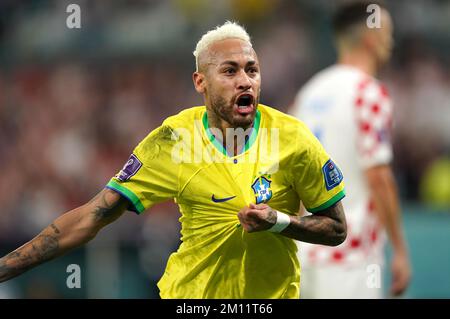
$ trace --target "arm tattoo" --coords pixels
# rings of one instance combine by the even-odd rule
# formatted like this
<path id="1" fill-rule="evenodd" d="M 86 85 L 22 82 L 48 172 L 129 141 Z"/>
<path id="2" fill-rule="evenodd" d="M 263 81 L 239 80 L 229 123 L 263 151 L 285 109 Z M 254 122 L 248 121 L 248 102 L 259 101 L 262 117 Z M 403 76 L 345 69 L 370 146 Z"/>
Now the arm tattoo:
<path id="1" fill-rule="evenodd" d="M 113 220 L 119 216 L 123 212 L 123 208 L 125 208 L 128 203 L 126 199 L 114 192 L 105 191 L 98 194 L 91 202 L 95 207 L 93 212 L 95 221 L 109 221 Z M 117 196 L 120 196 L 118 201 Z"/>
<path id="2" fill-rule="evenodd" d="M 30 242 L 22 247 L 0 259 L 0 282 L 10 279 L 39 264 L 57 256 L 59 248 L 59 243 L 57 238 L 47 234 L 40 234 Z M 56 225 L 55 228 L 57 230 Z"/>
<path id="3" fill-rule="evenodd" d="M 94 213 L 95 217 L 96 220 L 100 220 L 104 218 L 107 218 L 112 212 L 113 207 L 114 209 L 114 204 L 112 205 L 108 204 L 105 198 L 105 196 L 102 196 L 100 205 L 96 205 Z"/>
<path id="4" fill-rule="evenodd" d="M 346 230 L 347 230 L 344 212 L 342 205 L 340 202 L 327 209 L 309 216 L 306 216 L 295 219 L 292 222 L 282 233 L 284 235 L 291 238 L 302 241 L 317 244 L 336 246 L 342 243 L 346 237 Z"/>
<path id="5" fill-rule="evenodd" d="M 32 248 L 35 253 L 36 251 L 36 257 L 39 262 L 42 262 L 51 259 L 57 251 L 59 247 L 59 243 L 58 239 L 52 236 L 48 235 L 39 235 L 37 238 L 37 242 L 32 244 Z M 32 256 L 28 256 L 29 258 Z"/>
<path id="6" fill-rule="evenodd" d="M 8 266 L 7 268 L 6 263 L 3 259 L 0 259 L 0 282 L 1 282 L 8 279 L 4 274 L 7 274 L 9 271 Z"/>
<path id="7" fill-rule="evenodd" d="M 53 230 L 55 233 L 55 234 L 59 234 L 60 232 L 60 231 L 53 222 L 50 226 Z"/>
<path id="8" fill-rule="evenodd" d="M 0 283 L 17 276 L 29 269 L 58 256 L 69 250 L 86 242 L 93 238 L 102 227 L 118 218 L 122 214 L 126 207 L 128 201 L 117 193 L 113 191 L 103 190 L 98 195 L 82 208 L 83 213 L 75 212 L 68 216 L 64 223 L 58 224 L 63 228 L 59 229 L 54 222 L 46 228 L 37 236 L 26 244 L 0 259 Z M 80 222 L 84 215 L 88 216 L 90 222 Z M 81 223 L 81 227 L 77 227 L 77 222 Z M 71 236 L 73 230 L 75 234 Z"/>

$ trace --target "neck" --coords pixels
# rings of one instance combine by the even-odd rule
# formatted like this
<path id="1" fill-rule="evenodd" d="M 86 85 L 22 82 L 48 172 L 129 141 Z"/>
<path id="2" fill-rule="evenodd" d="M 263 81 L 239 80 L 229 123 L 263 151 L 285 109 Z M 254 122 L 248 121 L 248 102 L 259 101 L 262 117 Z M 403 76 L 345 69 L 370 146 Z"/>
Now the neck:
<path id="1" fill-rule="evenodd" d="M 365 52 L 360 52 L 350 51 L 348 52 L 340 52 L 338 60 L 338 64 L 346 65 L 354 67 L 372 76 L 376 76 L 377 70 L 377 64 L 374 58 Z"/>
<path id="2" fill-rule="evenodd" d="M 220 141 L 229 154 L 233 153 L 235 156 L 240 153 L 240 150 L 244 147 L 245 143 L 245 136 L 241 136 L 241 138 L 239 138 L 235 135 L 233 131 L 228 130 L 227 133 L 227 128 L 233 129 L 237 129 L 237 127 L 234 127 L 229 123 L 221 118 L 213 111 L 207 108 L 207 116 L 208 124 L 209 128 L 215 128 L 219 129 L 222 133 L 221 137 L 216 136 L 216 140 Z M 253 126 L 253 123 L 246 127 L 242 127 L 242 128 L 246 134 L 250 135 L 251 130 L 247 130 Z M 234 139 L 228 143 L 231 145 L 227 145 L 227 140 L 227 135 L 230 135 L 228 139 Z"/>
<path id="3" fill-rule="evenodd" d="M 216 113 L 209 108 L 207 108 L 207 114 L 208 124 L 209 128 L 216 128 L 221 130 L 222 132 L 222 136 L 224 136 L 225 138 L 226 129 L 232 127 L 229 123 L 220 118 Z"/>

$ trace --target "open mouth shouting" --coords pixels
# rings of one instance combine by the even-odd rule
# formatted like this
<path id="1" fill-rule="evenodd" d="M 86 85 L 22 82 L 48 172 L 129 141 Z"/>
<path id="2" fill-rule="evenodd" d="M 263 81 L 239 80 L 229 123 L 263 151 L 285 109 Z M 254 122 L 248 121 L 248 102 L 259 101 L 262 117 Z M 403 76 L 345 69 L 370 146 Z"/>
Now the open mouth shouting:
<path id="1" fill-rule="evenodd" d="M 251 113 L 254 111 L 255 107 L 254 102 L 255 104 L 255 99 L 253 95 L 249 93 L 242 93 L 244 94 L 239 95 L 236 100 L 235 107 L 238 113 L 242 115 L 246 115 Z"/>

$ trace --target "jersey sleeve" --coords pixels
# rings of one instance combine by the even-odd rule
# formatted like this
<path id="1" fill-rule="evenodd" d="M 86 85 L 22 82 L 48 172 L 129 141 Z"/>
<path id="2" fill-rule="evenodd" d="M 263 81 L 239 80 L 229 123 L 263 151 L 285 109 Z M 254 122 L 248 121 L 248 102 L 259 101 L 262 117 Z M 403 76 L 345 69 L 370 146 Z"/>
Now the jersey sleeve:
<path id="1" fill-rule="evenodd" d="M 357 130 L 356 137 L 358 160 L 362 168 L 369 168 L 378 165 L 387 164 L 391 162 L 393 155 L 391 140 L 392 112 L 392 103 L 390 99 L 386 88 L 375 80 L 371 80 L 360 86 L 355 103 L 355 110 Z"/>
<path id="2" fill-rule="evenodd" d="M 294 185 L 295 189 L 307 210 L 312 213 L 315 213 L 330 207 L 345 197 L 345 192 L 342 172 L 326 152 L 320 143 L 308 129 L 305 126 L 297 136 L 297 145 L 292 167 L 293 169 Z"/>
<path id="3" fill-rule="evenodd" d="M 156 203 L 176 197 L 178 192 L 178 165 L 171 159 L 172 147 L 175 142 L 172 139 L 172 129 L 164 124 L 153 131 L 143 140 L 137 146 L 122 169 L 109 182 L 106 187 L 119 193 L 130 201 L 129 209 L 134 211 L 140 214 L 141 213 L 152 206 Z"/>

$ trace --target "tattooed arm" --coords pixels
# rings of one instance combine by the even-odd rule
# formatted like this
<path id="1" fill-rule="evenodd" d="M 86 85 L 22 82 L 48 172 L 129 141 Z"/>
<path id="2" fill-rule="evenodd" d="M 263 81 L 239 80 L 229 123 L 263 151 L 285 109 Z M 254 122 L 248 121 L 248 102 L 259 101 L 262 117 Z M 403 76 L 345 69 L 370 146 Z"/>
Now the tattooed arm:
<path id="1" fill-rule="evenodd" d="M 312 215 L 300 217 L 291 216 L 291 224 L 280 233 L 288 237 L 301 241 L 317 244 L 336 246 L 344 242 L 347 235 L 347 229 L 344 211 L 342 204 L 339 202 L 334 205 L 322 211 L 315 213 Z"/>
<path id="2" fill-rule="evenodd" d="M 38 265 L 63 254 L 72 249 L 82 245 L 94 238 L 100 229 L 120 217 L 126 209 L 128 204 L 127 200 L 117 193 L 108 189 L 104 189 L 88 203 L 66 213 L 58 218 L 33 239 L 9 254 L 0 259 L 0 282 L 8 280 Z"/>
<path id="3" fill-rule="evenodd" d="M 309 216 L 290 216 L 290 224 L 279 234 L 301 241 L 317 244 L 336 246 L 340 244 L 345 240 L 347 233 L 346 221 L 342 204 L 339 202 L 334 205 L 324 210 Z M 251 232 L 266 230 L 270 228 L 276 223 L 277 219 L 276 211 L 264 204 L 256 205 L 251 204 L 250 207 L 245 207 L 239 212 L 238 216 L 245 230 Z"/>

